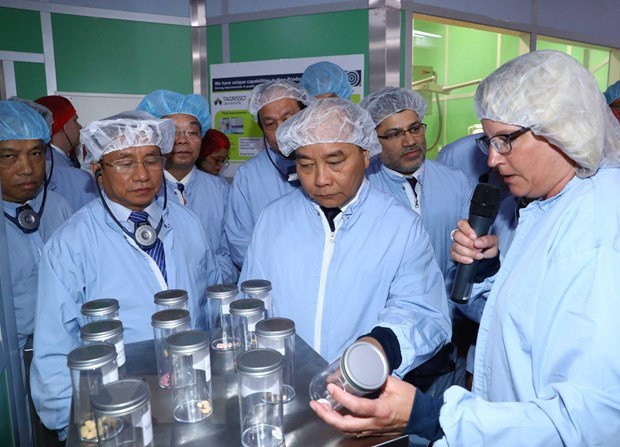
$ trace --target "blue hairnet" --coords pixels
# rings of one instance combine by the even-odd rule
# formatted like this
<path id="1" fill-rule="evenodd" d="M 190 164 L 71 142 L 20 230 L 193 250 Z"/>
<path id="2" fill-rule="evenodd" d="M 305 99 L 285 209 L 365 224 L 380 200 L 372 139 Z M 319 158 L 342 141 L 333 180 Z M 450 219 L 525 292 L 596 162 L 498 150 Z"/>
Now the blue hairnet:
<path id="1" fill-rule="evenodd" d="M 604 93 L 608 106 L 609 105 L 617 99 L 620 98 L 620 80 L 618 81 L 608 87 Z"/>
<path id="2" fill-rule="evenodd" d="M 347 72 L 337 65 L 331 62 L 323 61 L 308 66 L 304 72 L 299 82 L 307 91 L 311 95 L 315 97 L 324 94 L 336 94 L 339 98 L 350 99 L 353 91 L 348 78 Z"/>
<path id="3" fill-rule="evenodd" d="M 326 98 L 315 102 L 286 120 L 277 128 L 276 135 L 279 149 L 282 154 L 287 156 L 300 147 L 323 143 L 350 143 L 370 152 L 371 156 L 380 153 L 381 147 L 372 120 L 368 112 L 349 100 L 338 98 Z"/>
<path id="4" fill-rule="evenodd" d="M 203 96 L 195 94 L 182 95 L 176 92 L 165 90 L 156 90 L 145 96 L 135 109 L 147 112 L 158 118 L 175 114 L 186 114 L 194 116 L 200 123 L 202 137 L 211 126 L 211 119 L 208 102 Z"/>
<path id="5" fill-rule="evenodd" d="M 50 140 L 50 129 L 48 125 L 40 114 L 32 108 L 21 102 L 13 100 L 2 100 L 0 103 L 0 141 L 11 140 L 21 140 L 38 139 L 42 140 L 47 144 Z"/>
<path id="6" fill-rule="evenodd" d="M 405 110 L 413 110 L 418 116 L 420 121 L 423 121 L 427 108 L 426 100 L 416 91 L 395 87 L 384 87 L 372 93 L 367 96 L 360 102 L 360 106 L 367 110 L 370 114 L 376 126 L 379 126 L 382 121 L 395 114 Z"/>

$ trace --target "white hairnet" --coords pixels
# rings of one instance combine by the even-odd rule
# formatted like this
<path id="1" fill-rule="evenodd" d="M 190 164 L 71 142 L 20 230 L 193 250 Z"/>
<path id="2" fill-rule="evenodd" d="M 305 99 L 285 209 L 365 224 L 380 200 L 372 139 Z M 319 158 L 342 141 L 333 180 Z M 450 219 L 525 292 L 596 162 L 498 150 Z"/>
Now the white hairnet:
<path id="1" fill-rule="evenodd" d="M 273 81 L 269 81 L 258 85 L 251 92 L 249 100 L 248 110 L 253 116 L 256 121 L 260 109 L 265 105 L 280 99 L 289 98 L 300 102 L 307 106 L 316 101 L 302 86 L 294 82 L 283 79 Z"/>
<path id="2" fill-rule="evenodd" d="M 172 150 L 176 128 L 174 122 L 169 119 L 157 119 L 148 113 L 140 111 L 127 111 L 102 120 L 92 122 L 80 131 L 80 140 L 87 148 L 86 162 L 98 162 L 106 154 L 131 147 L 150 146 L 158 146 L 162 154 L 169 154 Z"/>
<path id="3" fill-rule="evenodd" d="M 11 100 L 2 100 L 0 103 L 0 141 L 13 140 L 39 139 L 43 141 L 47 144 L 50 140 L 51 134 L 50 128 L 40 114 L 28 105 L 21 101 Z"/>
<path id="4" fill-rule="evenodd" d="M 371 117 L 366 110 L 348 100 L 340 98 L 327 98 L 316 102 L 291 117 L 278 127 L 276 134 L 279 148 L 283 155 L 287 156 L 300 147 L 321 143 L 348 143 L 356 145 L 365 150 L 370 151 L 371 156 L 381 152 L 381 146 L 378 140 Z"/>
<path id="5" fill-rule="evenodd" d="M 560 52 L 551 50 L 540 50 L 522 55 L 504 64 L 485 79 L 478 87 L 475 97 L 475 108 L 478 118 L 519 126 L 529 127 L 534 134 L 544 137 L 579 165 L 576 172 L 579 177 L 587 177 L 594 174 L 600 165 L 616 166 L 620 165 L 620 126 L 607 105 L 604 97 L 591 73 L 572 57 Z"/>
<path id="6" fill-rule="evenodd" d="M 23 103 L 30 107 L 40 114 L 45 121 L 49 127 L 51 132 L 54 120 L 52 112 L 46 107 L 34 101 L 27 99 L 22 98 L 15 96 L 8 98 L 9 101 L 14 101 Z"/>
<path id="7" fill-rule="evenodd" d="M 299 82 L 301 86 L 305 88 L 308 93 L 314 97 L 325 94 L 336 94 L 339 98 L 350 99 L 353 91 L 346 71 L 336 64 L 328 61 L 322 61 L 311 65 L 306 68 Z"/>
<path id="8" fill-rule="evenodd" d="M 137 110 L 147 112 L 157 118 L 177 114 L 187 114 L 195 117 L 200 124 L 202 136 L 204 136 L 207 131 L 211 126 L 211 119 L 208 102 L 202 95 L 194 94 L 185 95 L 175 92 L 167 90 L 156 90 L 145 96 L 135 109 Z"/>
<path id="9" fill-rule="evenodd" d="M 426 112 L 427 106 L 425 99 L 416 91 L 395 87 L 384 87 L 379 90 L 368 95 L 360 102 L 360 106 L 367 110 L 370 114 L 376 127 L 384 120 L 392 115 L 405 110 L 413 110 L 419 117 L 419 121 L 423 120 Z"/>

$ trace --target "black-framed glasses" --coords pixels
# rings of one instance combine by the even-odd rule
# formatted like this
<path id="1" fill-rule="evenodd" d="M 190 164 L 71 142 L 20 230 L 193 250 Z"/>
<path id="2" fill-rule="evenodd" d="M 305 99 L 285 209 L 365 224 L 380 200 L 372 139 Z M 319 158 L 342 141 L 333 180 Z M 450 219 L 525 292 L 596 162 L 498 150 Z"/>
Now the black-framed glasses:
<path id="1" fill-rule="evenodd" d="M 206 156 L 211 159 L 216 165 L 221 166 L 225 165 L 229 161 L 229 157 L 228 156 L 221 158 L 215 158 L 210 154 Z"/>
<path id="2" fill-rule="evenodd" d="M 509 134 L 499 134 L 492 137 L 483 136 L 476 139 L 479 149 L 486 155 L 488 155 L 491 145 L 498 154 L 507 155 L 512 151 L 512 142 L 522 135 L 530 131 L 530 127 L 523 127 Z"/>
<path id="3" fill-rule="evenodd" d="M 384 139 L 390 141 L 394 141 L 402 139 L 406 133 L 410 133 L 413 136 L 420 136 L 425 134 L 427 124 L 421 123 L 417 122 L 419 123 L 415 123 L 407 129 L 399 129 L 393 130 L 389 132 L 384 135 L 378 135 L 378 138 Z"/>
<path id="4" fill-rule="evenodd" d="M 111 162 L 101 162 L 101 164 L 114 168 L 117 173 L 129 173 L 134 172 L 139 164 L 142 164 L 146 170 L 153 171 L 162 171 L 165 165 L 166 157 L 162 156 L 149 156 L 151 157 L 146 157 L 141 161 L 129 159 L 122 159 Z"/>

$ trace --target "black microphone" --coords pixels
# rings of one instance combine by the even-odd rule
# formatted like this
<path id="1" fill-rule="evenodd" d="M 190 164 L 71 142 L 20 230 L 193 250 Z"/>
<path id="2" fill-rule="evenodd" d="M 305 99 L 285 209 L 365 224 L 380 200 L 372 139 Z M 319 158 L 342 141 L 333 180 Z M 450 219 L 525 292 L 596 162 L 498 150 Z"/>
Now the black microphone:
<path id="1" fill-rule="evenodd" d="M 496 186 L 486 183 L 479 183 L 474 192 L 470 205 L 468 222 L 478 237 L 488 234 L 488 232 L 499 210 L 499 190 Z M 451 300 L 458 304 L 464 304 L 468 301 L 476 275 L 479 263 L 477 259 L 470 264 L 458 264 L 451 292 Z"/>

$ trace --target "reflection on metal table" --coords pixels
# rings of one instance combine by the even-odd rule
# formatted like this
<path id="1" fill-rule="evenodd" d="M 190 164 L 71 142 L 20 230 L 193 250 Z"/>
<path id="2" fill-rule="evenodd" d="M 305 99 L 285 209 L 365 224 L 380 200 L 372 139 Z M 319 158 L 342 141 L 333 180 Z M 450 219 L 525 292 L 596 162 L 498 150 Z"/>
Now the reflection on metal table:
<path id="1" fill-rule="evenodd" d="M 237 376 L 235 372 L 232 351 L 211 351 L 212 384 L 213 396 L 213 413 L 205 420 L 194 423 L 179 423 L 172 418 L 172 391 L 161 389 L 158 385 L 158 379 L 153 340 L 126 344 L 126 364 L 127 378 L 142 378 L 148 383 L 151 393 L 151 408 L 153 424 L 154 447 L 175 446 L 211 446 L 224 447 L 241 446 Z M 326 366 L 327 362 L 298 336 L 295 338 L 295 379 L 296 397 L 290 402 L 284 404 L 284 418 L 285 446 L 292 447 L 328 446 L 333 447 L 372 447 L 377 446 L 408 447 L 408 436 L 398 436 L 370 437 L 358 439 L 346 436 L 319 419 L 309 406 L 308 385 L 313 376 Z M 76 425 L 72 423 L 67 442 L 67 447 L 79 446 L 92 447 L 92 443 L 80 442 Z"/>

